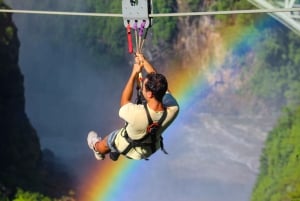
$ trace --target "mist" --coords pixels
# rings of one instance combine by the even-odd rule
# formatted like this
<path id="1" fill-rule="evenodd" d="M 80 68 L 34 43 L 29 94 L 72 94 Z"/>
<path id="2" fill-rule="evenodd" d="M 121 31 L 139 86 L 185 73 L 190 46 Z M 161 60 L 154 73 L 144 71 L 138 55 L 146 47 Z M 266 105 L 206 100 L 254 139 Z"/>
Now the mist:
<path id="1" fill-rule="evenodd" d="M 13 17 L 18 29 L 18 34 L 21 44 L 19 55 L 19 64 L 24 77 L 26 108 L 26 112 L 29 117 L 30 121 L 37 132 L 43 149 L 50 149 L 63 164 L 74 164 L 69 167 L 75 169 L 77 175 L 76 167 L 85 159 L 93 160 L 92 155 L 86 144 L 86 139 L 87 133 L 91 130 L 97 131 L 102 136 L 123 125 L 118 116 L 119 102 L 120 94 L 124 84 L 130 72 L 130 66 L 126 61 L 122 64 L 107 60 L 107 55 L 99 54 L 98 59 L 88 55 L 82 44 L 77 44 L 75 40 L 67 36 L 58 43 L 54 41 L 52 36 L 57 34 L 58 29 L 55 22 L 60 21 L 65 21 L 65 29 L 82 19 L 74 17 L 37 15 L 14 14 Z M 28 9 L 39 10 L 40 8 L 32 8 L 24 2 L 22 3 L 11 0 L 6 2 L 14 9 Z M 74 5 L 67 1 L 57 1 L 51 9 L 58 10 L 69 10 L 65 5 Z"/>
<path id="2" fill-rule="evenodd" d="M 76 40 L 67 36 L 58 43 L 54 41 L 52 36 L 57 34 L 58 28 L 54 22 L 61 21 L 65 22 L 65 29 L 81 20 L 81 17 L 53 16 L 14 14 L 14 19 L 18 29 L 18 35 L 21 42 L 19 64 L 24 76 L 26 111 L 31 123 L 37 132 L 43 149 L 50 149 L 63 164 L 67 165 L 80 180 L 91 165 L 95 162 L 93 155 L 86 142 L 87 133 L 91 130 L 95 130 L 102 136 L 123 125 L 118 116 L 119 102 L 120 95 L 131 69 L 130 64 L 125 61 L 118 63 L 108 55 L 100 54 L 96 59 L 87 53 L 83 44 L 78 44 Z M 123 198 L 127 200 L 139 199 L 145 201 L 159 200 L 188 201 L 198 200 L 217 201 L 248 201 L 258 170 L 260 152 L 267 133 L 272 127 L 274 120 L 262 120 L 258 118 L 206 114 L 201 113 L 200 106 L 195 105 L 190 111 L 185 111 L 185 115 L 179 116 L 178 123 L 170 128 L 165 139 L 165 145 L 171 155 L 165 156 L 159 152 L 148 162 L 141 161 L 141 171 L 145 177 L 140 178 L 136 175 L 127 182 L 128 191 L 124 192 Z M 84 11 L 84 5 L 81 10 L 73 7 L 85 1 L 63 0 L 53 1 L 49 10 Z M 43 9 L 34 4 L 16 0 L 5 0 L 14 9 L 29 9 L 38 10 Z M 134 188 L 134 192 L 128 190 Z M 182 135 L 187 136 L 183 139 Z"/>

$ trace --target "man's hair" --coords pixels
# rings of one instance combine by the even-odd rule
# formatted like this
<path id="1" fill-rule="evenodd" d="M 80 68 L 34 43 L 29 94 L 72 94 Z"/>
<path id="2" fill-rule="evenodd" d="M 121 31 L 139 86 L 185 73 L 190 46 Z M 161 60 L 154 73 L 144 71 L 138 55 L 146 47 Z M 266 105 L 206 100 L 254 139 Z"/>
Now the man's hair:
<path id="1" fill-rule="evenodd" d="M 157 73 L 153 73 L 155 72 L 147 74 L 145 78 L 148 80 L 145 84 L 145 89 L 152 92 L 155 99 L 161 102 L 162 102 L 162 99 L 166 92 L 168 88 L 168 84 L 167 80 L 164 75 Z"/>

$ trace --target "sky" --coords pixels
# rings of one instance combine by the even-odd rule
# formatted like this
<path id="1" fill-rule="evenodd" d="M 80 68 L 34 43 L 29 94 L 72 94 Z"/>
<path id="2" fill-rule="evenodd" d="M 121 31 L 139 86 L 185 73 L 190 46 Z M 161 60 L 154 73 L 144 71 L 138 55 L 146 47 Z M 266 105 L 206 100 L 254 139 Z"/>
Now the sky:
<path id="1" fill-rule="evenodd" d="M 124 201 L 136 199 L 146 201 L 158 200 L 189 201 L 248 201 L 259 169 L 259 158 L 265 137 L 274 123 L 273 119 L 265 119 L 261 117 L 214 114 L 204 112 L 201 102 L 210 90 L 205 81 L 207 77 L 215 72 L 215 65 L 206 62 L 208 71 L 195 76 L 194 80 L 185 79 L 184 75 L 176 82 L 172 82 L 174 91 L 181 107 L 180 114 L 174 123 L 165 133 L 165 147 L 170 155 L 165 155 L 159 151 L 148 161 L 133 161 L 122 158 L 116 162 L 112 162 L 107 159 L 100 162 L 95 160 L 86 143 L 86 137 L 89 130 L 94 130 L 103 136 L 124 123 L 118 117 L 119 98 L 123 86 L 130 72 L 130 64 L 125 61 L 121 66 L 106 58 L 100 63 L 90 55 L 86 54 L 79 44 L 62 39 L 60 46 L 54 46 L 47 34 L 55 34 L 55 24 L 49 24 L 49 33 L 39 33 L 39 28 L 42 24 L 44 16 L 14 15 L 21 43 L 20 54 L 20 67 L 24 75 L 26 106 L 26 111 L 33 126 L 37 131 L 43 149 L 51 149 L 62 162 L 68 166 L 78 179 L 78 194 L 80 201 Z M 231 49 L 240 49 L 244 41 L 252 35 L 245 30 L 237 30 L 239 38 L 232 42 Z M 27 6 L 8 1 L 17 9 Z M 201 68 L 197 64 L 190 68 Z M 222 64 L 223 54 L 218 62 Z M 172 74 L 182 72 L 168 72 Z"/>

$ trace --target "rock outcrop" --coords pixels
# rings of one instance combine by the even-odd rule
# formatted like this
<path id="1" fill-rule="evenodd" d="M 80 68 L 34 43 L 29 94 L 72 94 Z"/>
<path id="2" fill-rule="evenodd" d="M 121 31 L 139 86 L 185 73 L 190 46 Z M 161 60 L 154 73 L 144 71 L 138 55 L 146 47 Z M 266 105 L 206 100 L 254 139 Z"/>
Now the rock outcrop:
<path id="1" fill-rule="evenodd" d="M 18 56 L 20 43 L 17 34 L 17 29 L 12 20 L 11 14 L 3 13 L 0 16 L 0 134 L 1 138 L 0 143 L 0 159 L 1 163 L 0 168 L 0 180 L 7 185 L 15 186 L 17 182 L 21 186 L 26 184 L 28 179 L 32 179 L 39 165 L 41 157 L 41 150 L 38 136 L 31 124 L 25 112 L 25 108 L 24 87 L 23 83 L 24 79 L 18 64 Z M 7 6 L 0 2 L 0 7 L 7 9 Z"/>

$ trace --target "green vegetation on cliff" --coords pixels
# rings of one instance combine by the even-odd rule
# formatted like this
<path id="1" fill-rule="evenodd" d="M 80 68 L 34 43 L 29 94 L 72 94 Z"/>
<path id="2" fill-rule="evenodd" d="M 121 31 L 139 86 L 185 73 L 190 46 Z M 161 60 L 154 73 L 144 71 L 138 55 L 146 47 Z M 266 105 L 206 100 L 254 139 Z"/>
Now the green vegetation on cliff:
<path id="1" fill-rule="evenodd" d="M 255 93 L 261 97 L 280 105 L 287 105 L 294 107 L 300 104 L 300 72 L 299 68 L 300 64 L 300 37 L 291 32 L 287 33 L 284 29 L 279 30 L 268 28 L 263 31 L 260 46 L 256 50 L 257 57 L 259 62 L 256 63 L 254 76 L 252 78 L 252 88 Z"/>
<path id="2" fill-rule="evenodd" d="M 221 30 L 221 33 L 228 34 L 241 26 L 247 26 L 247 30 L 250 34 L 247 42 L 241 42 L 242 49 L 238 49 L 236 53 L 238 62 L 244 64 L 239 67 L 244 71 L 246 77 L 250 77 L 248 87 L 244 89 L 249 91 L 273 105 L 278 107 L 285 106 L 282 112 L 282 114 L 273 130 L 268 135 L 260 161 L 260 171 L 253 192 L 251 199 L 253 201 L 300 201 L 300 173 L 299 169 L 300 165 L 300 92 L 300 36 L 294 33 L 275 20 L 263 14 L 259 14 L 254 17 L 249 18 L 249 15 L 229 16 L 222 16 L 217 19 L 223 22 L 221 28 L 226 26 L 227 33 Z M 233 8 L 244 3 L 246 1 L 233 1 L 227 2 L 219 1 L 215 1 L 214 8 L 221 10 L 226 10 L 227 5 Z M 247 54 L 255 58 L 251 66 L 245 62 Z M 259 45 L 254 46 L 255 43 Z"/>
<path id="3" fill-rule="evenodd" d="M 300 138 L 300 106 L 295 110 L 285 109 L 280 117 L 276 126 L 269 134 L 260 160 L 260 171 L 256 185 L 253 190 L 252 201 L 296 201 L 300 200 L 300 173 L 299 169 L 300 165 L 300 144 L 299 146 Z"/>

